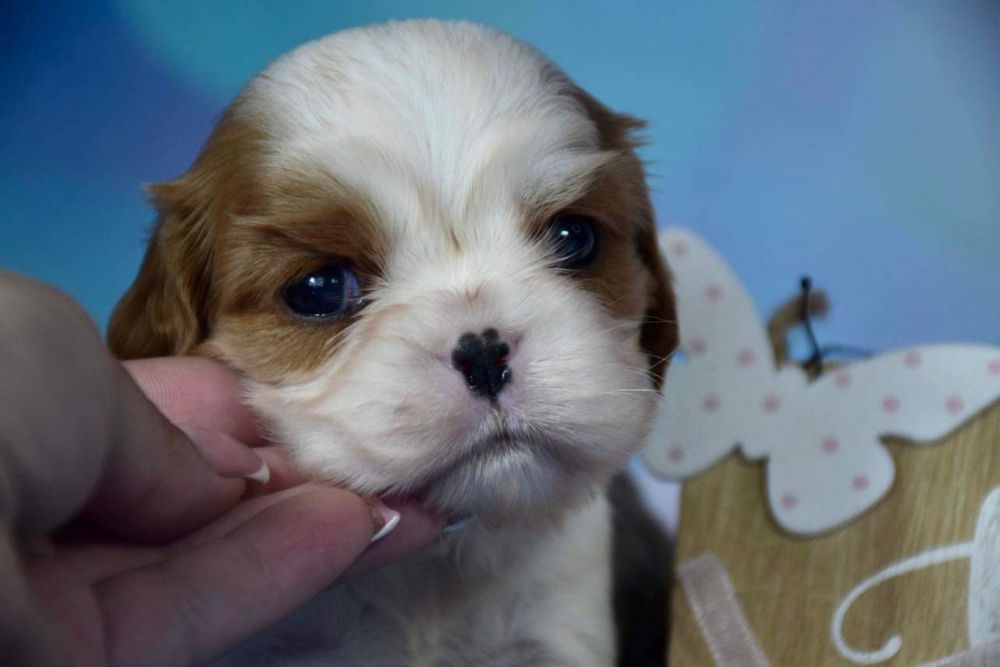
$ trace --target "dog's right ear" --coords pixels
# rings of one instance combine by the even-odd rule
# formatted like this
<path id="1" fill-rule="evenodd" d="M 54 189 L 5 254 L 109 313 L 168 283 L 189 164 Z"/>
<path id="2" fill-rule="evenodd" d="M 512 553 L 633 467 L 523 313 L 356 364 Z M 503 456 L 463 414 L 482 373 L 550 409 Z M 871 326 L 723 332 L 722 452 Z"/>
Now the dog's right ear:
<path id="1" fill-rule="evenodd" d="M 115 355 L 122 359 L 187 354 L 206 337 L 209 325 L 207 308 L 212 282 L 212 201 L 205 198 L 205 187 L 198 187 L 197 166 L 176 181 L 150 187 L 152 198 L 159 212 L 159 217 L 137 278 L 115 308 L 108 329 L 108 344 Z"/>
<path id="2" fill-rule="evenodd" d="M 241 213 L 250 203 L 254 189 L 247 184 L 253 172 L 255 150 L 260 142 L 260 134 L 241 115 L 238 100 L 223 115 L 192 167 L 179 179 L 150 187 L 152 200 L 158 211 L 159 217 L 137 278 L 113 311 L 108 330 L 108 342 L 112 351 L 121 359 L 189 354 L 211 334 L 215 285 L 215 250 L 228 215 Z"/>

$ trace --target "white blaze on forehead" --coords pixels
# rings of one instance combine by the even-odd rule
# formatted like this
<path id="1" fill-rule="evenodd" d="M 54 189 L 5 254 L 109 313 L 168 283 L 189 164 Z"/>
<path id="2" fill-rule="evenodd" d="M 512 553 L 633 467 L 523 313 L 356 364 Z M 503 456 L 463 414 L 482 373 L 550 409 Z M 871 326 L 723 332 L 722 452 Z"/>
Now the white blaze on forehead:
<path id="1" fill-rule="evenodd" d="M 519 207 L 552 208 L 568 205 L 582 194 L 592 173 L 611 156 L 600 148 L 596 127 L 570 93 L 570 82 L 534 49 L 506 35 L 472 24 L 416 21 L 349 30 L 306 44 L 268 67 L 243 96 L 243 110 L 260 118 L 268 130 L 270 162 L 328 175 L 372 203 L 383 225 L 399 227 L 397 237 L 410 236 L 409 226 L 449 225 L 460 235 L 471 226 L 514 215 Z"/>

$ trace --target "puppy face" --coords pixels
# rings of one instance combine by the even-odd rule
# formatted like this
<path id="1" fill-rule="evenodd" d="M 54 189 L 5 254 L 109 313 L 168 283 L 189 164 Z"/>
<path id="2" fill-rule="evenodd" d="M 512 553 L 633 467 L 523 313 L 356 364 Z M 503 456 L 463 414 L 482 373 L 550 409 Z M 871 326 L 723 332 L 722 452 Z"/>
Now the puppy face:
<path id="1" fill-rule="evenodd" d="M 178 180 L 152 189 L 161 219 L 139 276 L 113 316 L 109 337 L 114 351 L 125 357 L 201 352 L 221 358 L 246 374 L 249 400 L 308 474 L 367 493 L 415 496 L 439 512 L 503 522 L 568 506 L 593 493 L 633 453 L 646 433 L 666 357 L 676 344 L 672 295 L 658 251 L 644 176 L 629 136 L 638 123 L 608 111 L 530 48 L 502 34 L 468 23 L 407 22 L 348 31 L 305 45 L 273 64 L 248 86 L 227 111 L 192 169 Z"/>

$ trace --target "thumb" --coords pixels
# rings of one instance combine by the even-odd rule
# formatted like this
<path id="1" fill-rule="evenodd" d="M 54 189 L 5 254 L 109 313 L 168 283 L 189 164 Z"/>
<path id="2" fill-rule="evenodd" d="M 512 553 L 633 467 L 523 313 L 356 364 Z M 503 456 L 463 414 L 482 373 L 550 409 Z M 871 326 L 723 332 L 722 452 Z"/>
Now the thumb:
<path id="1" fill-rule="evenodd" d="M 183 432 L 169 422 L 147 398 L 120 365 L 116 374 L 119 419 L 95 494 L 86 505 L 85 515 L 116 535 L 141 540 L 163 540 L 185 533 L 222 514 L 238 502 L 245 489 L 244 480 L 221 477 Z"/>

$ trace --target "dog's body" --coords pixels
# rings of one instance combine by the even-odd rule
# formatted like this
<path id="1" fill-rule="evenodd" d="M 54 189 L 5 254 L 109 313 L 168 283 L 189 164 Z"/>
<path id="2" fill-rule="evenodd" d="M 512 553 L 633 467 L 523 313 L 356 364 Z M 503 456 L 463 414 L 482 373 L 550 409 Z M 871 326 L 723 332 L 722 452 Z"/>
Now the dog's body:
<path id="1" fill-rule="evenodd" d="M 676 344 L 673 299 L 659 251 L 643 173 L 630 134 L 638 122 L 605 109 L 532 48 L 480 25 L 420 21 L 353 30 L 310 43 L 276 62 L 240 93 L 188 174 L 153 191 L 162 216 L 139 277 L 114 314 L 109 339 L 121 357 L 200 353 L 224 360 L 245 375 L 248 400 L 307 475 L 373 496 L 406 497 L 470 525 L 408 560 L 338 587 L 230 656 L 231 664 L 360 665 L 611 665 L 616 653 L 612 616 L 611 513 L 602 492 L 646 436 L 666 359 Z"/>
<path id="2" fill-rule="evenodd" d="M 607 666 L 615 664 L 615 635 L 611 612 L 611 529 L 608 504 L 602 497 L 569 517 L 557 529 L 535 532 L 514 527 L 491 531 L 474 525 L 443 537 L 440 542 L 408 560 L 327 591 L 271 631 L 235 651 L 223 664 L 232 666 L 263 665 L 397 667 L 401 665 L 425 667 L 519 667 L 528 665 Z"/>

